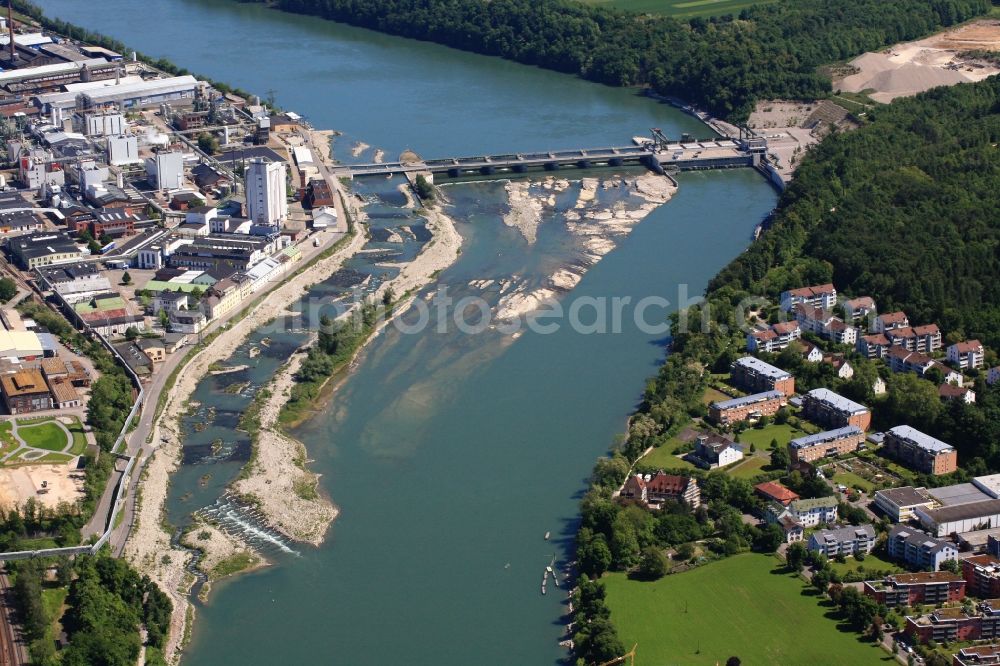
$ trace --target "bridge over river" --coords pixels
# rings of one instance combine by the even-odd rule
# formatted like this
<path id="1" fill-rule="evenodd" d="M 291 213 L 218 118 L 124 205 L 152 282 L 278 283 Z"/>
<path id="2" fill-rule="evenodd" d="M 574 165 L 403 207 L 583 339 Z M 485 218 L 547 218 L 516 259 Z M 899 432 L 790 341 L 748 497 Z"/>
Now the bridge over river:
<path id="1" fill-rule="evenodd" d="M 504 154 L 424 160 L 418 158 L 406 161 L 338 166 L 332 170 L 333 176 L 350 178 L 422 173 L 453 178 L 525 173 L 538 170 L 551 171 L 567 168 L 585 169 L 602 167 L 643 166 L 660 174 L 669 169 L 681 170 L 714 169 L 758 166 L 766 153 L 767 145 L 765 140 L 758 137 L 738 138 L 718 138 L 677 142 L 645 141 L 640 145 L 587 149 Z"/>

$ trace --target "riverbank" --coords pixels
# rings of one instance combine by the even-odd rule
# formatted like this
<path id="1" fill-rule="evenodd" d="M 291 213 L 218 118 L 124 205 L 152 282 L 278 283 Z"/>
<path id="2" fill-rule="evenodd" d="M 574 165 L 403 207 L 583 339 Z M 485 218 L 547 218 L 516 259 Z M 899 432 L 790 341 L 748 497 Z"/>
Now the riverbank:
<path id="1" fill-rule="evenodd" d="M 191 552 L 172 543 L 173 534 L 164 522 L 165 506 L 171 474 L 179 467 L 182 448 L 181 420 L 188 408 L 188 401 L 199 383 L 214 364 L 229 358 L 253 331 L 285 313 L 309 286 L 326 278 L 363 247 L 367 239 L 361 229 L 354 228 L 345 244 L 326 257 L 317 261 L 274 289 L 245 317 L 236 324 L 223 329 L 210 344 L 193 356 L 178 373 L 177 380 L 167 393 L 162 411 L 153 429 L 152 442 L 160 442 L 160 446 L 151 456 L 145 470 L 133 528 L 123 554 L 139 570 L 150 577 L 170 596 L 174 606 L 171 621 L 171 632 L 164 650 L 165 659 L 172 664 L 177 660 L 194 612 L 187 597 L 195 579 L 187 570 L 191 557 Z"/>
<path id="2" fill-rule="evenodd" d="M 329 527 L 340 512 L 328 498 L 322 496 L 317 489 L 319 476 L 307 469 L 307 451 L 303 444 L 283 433 L 278 422 L 281 412 L 295 383 L 295 376 L 307 354 L 300 351 L 295 353 L 257 397 L 251 409 L 257 412 L 246 414 L 254 423 L 248 427 L 252 438 L 253 454 L 240 476 L 232 485 L 232 489 L 243 499 L 257 506 L 263 513 L 269 526 L 291 539 L 317 546 L 321 544 Z"/>
<path id="3" fill-rule="evenodd" d="M 199 592 L 199 598 L 203 601 L 207 601 L 213 583 L 226 577 L 259 569 L 271 565 L 269 561 L 256 552 L 248 548 L 239 540 L 228 535 L 210 523 L 199 519 L 186 530 L 179 540 L 182 545 L 200 552 L 196 565 L 206 578 Z"/>

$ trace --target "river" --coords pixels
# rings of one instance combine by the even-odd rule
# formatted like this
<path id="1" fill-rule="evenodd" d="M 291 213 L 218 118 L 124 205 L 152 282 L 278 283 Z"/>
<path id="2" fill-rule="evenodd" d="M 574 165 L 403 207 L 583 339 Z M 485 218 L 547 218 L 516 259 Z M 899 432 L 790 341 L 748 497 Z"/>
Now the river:
<path id="1" fill-rule="evenodd" d="M 184 659 L 187 664 L 552 664 L 560 659 L 565 594 L 549 585 L 546 597 L 538 593 L 543 570 L 553 556 L 564 562 L 570 550 L 577 503 L 595 458 L 607 450 L 663 356 L 663 333 L 643 331 L 626 315 L 620 334 L 582 334 L 564 324 L 552 335 L 528 331 L 516 337 L 491 329 L 476 334 L 430 329 L 406 335 L 391 327 L 374 342 L 326 409 L 299 429 L 325 491 L 343 510 L 322 548 L 264 547 L 277 565 L 216 587 L 208 604 L 199 606 L 197 625 Z M 101 0 L 39 0 L 47 13 L 134 44 L 144 52 L 266 96 L 271 89 L 279 104 L 307 116 L 314 126 L 344 131 L 334 148 L 342 160 L 357 140 L 384 149 L 390 157 L 409 147 L 427 157 L 622 144 L 654 125 L 672 135 L 707 132 L 696 120 L 626 90 L 606 88 L 555 73 L 223 0 Z M 698 294 L 713 274 L 747 245 L 753 228 L 775 204 L 776 195 L 759 173 L 740 171 L 681 174 L 678 195 L 647 217 L 563 299 L 661 296 L 677 303 L 679 284 Z M 502 182 L 446 186 L 449 208 L 465 241 L 459 260 L 439 277 L 455 296 L 481 295 L 495 308 L 497 293 L 473 286 L 478 280 L 516 280 L 528 286 L 540 284 L 559 266 L 580 261 L 581 251 L 564 220 L 578 184 L 545 211 L 535 244 L 499 221 L 506 208 Z M 195 395 L 203 409 L 189 418 L 184 464 L 175 477 L 168 506 L 170 521 L 181 525 L 195 509 L 225 513 L 216 498 L 246 458 L 246 441 L 232 428 L 250 396 L 303 337 L 294 331 L 259 331 L 231 360 L 253 366 L 244 373 L 205 378 Z M 360 184 L 376 225 L 390 228 L 408 218 L 388 180 Z M 612 187 L 598 194 L 610 207 L 620 195 Z M 318 285 L 312 303 L 336 287 Z M 651 308 L 649 321 L 664 315 Z"/>

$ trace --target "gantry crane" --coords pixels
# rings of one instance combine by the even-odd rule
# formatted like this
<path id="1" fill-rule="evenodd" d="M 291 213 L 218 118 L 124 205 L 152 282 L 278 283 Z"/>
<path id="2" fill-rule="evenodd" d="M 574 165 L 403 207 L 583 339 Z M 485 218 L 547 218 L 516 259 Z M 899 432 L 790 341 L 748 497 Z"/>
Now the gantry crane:
<path id="1" fill-rule="evenodd" d="M 621 656 L 596 666 L 612 666 L 625 663 L 626 658 L 629 660 L 629 666 L 634 666 L 637 645 L 636 643 L 629 652 Z"/>

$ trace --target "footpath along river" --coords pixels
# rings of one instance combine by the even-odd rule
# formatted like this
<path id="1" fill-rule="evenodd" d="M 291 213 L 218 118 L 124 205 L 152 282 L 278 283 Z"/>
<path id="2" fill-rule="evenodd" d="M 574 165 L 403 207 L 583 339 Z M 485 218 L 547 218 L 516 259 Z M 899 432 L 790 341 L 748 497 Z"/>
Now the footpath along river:
<path id="1" fill-rule="evenodd" d="M 562 321 L 557 333 L 508 336 L 492 328 L 477 334 L 432 327 L 407 335 L 391 326 L 375 340 L 327 408 L 294 433 L 306 444 L 322 489 L 342 509 L 323 546 L 313 549 L 260 535 L 258 543 L 275 565 L 215 587 L 208 603 L 200 606 L 185 664 L 551 664 L 560 660 L 564 590 L 539 595 L 542 572 L 554 555 L 562 562 L 570 552 L 577 502 L 595 458 L 607 450 L 663 356 L 663 335 L 640 330 L 627 307 L 620 334 L 581 334 Z M 359 140 L 374 147 L 356 159 L 367 160 L 381 147 L 389 160 L 408 147 L 427 157 L 624 144 L 653 125 L 672 135 L 708 132 L 692 118 L 628 91 L 602 87 L 558 74 L 224 0 L 39 0 L 46 13 L 116 37 L 152 55 L 266 96 L 271 89 L 280 105 L 305 115 L 315 127 L 344 131 L 335 144 L 336 157 L 345 161 Z M 561 299 L 663 296 L 676 305 L 680 284 L 698 295 L 712 275 L 748 244 L 753 228 L 775 204 L 776 194 L 758 173 L 744 170 L 681 175 L 674 199 L 652 212 Z M 532 194 L 555 197 L 541 212 L 536 241 L 529 243 L 520 229 L 503 224 L 508 198 L 502 182 L 446 186 L 450 214 L 464 240 L 461 256 L 439 276 L 454 297 L 481 295 L 495 312 L 499 294 L 481 280 L 507 281 L 528 290 L 544 285 L 559 268 L 587 264 L 580 237 L 569 229 L 581 185 L 556 193 L 534 185 Z M 202 410 L 190 419 L 184 459 L 170 491 L 168 518 L 180 526 L 198 509 L 224 516 L 230 507 L 217 499 L 247 458 L 246 437 L 233 428 L 254 391 L 305 337 L 292 321 L 290 332 L 259 331 L 229 361 L 248 370 L 203 379 L 196 394 Z M 374 227 L 395 231 L 415 223 L 391 181 L 359 183 Z M 372 243 L 388 255 L 351 262 L 361 274 L 380 274 L 387 262 L 411 256 L 421 238 L 418 223 L 402 244 Z M 608 171 L 593 203 L 609 210 L 630 197 Z M 314 288 L 312 303 L 340 293 L 342 279 Z M 664 319 L 662 308 L 646 312 L 649 322 Z"/>

